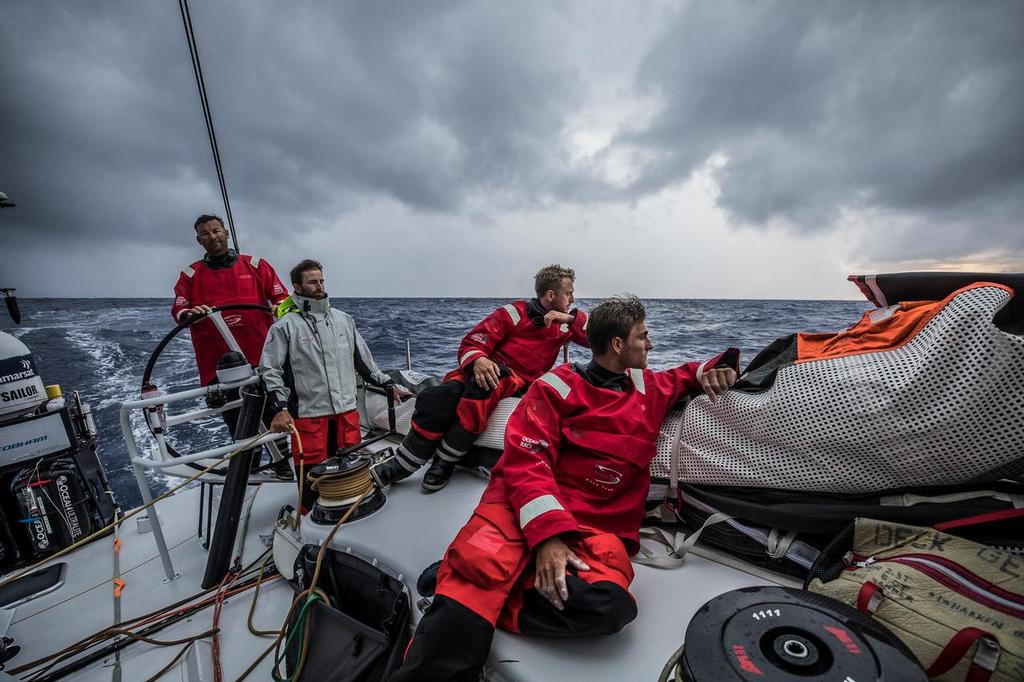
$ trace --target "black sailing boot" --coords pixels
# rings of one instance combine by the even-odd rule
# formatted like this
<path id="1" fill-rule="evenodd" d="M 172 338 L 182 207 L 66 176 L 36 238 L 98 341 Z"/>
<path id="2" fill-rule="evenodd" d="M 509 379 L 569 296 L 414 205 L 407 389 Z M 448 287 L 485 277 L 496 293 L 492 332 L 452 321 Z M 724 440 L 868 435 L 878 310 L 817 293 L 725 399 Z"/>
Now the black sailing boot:
<path id="1" fill-rule="evenodd" d="M 454 470 L 456 463 L 441 458 L 435 455 L 430 466 L 424 475 L 422 482 L 422 488 L 428 492 L 435 492 L 440 490 L 447 485 Z"/>
<path id="2" fill-rule="evenodd" d="M 428 492 L 436 492 L 446 486 L 456 466 L 465 457 L 476 436 L 467 432 L 457 422 L 439 443 L 433 460 L 422 481 L 422 488 Z"/>
<path id="3" fill-rule="evenodd" d="M 289 458 L 285 457 L 274 463 L 273 468 L 274 474 L 279 480 L 290 481 L 294 479 L 294 476 Z"/>

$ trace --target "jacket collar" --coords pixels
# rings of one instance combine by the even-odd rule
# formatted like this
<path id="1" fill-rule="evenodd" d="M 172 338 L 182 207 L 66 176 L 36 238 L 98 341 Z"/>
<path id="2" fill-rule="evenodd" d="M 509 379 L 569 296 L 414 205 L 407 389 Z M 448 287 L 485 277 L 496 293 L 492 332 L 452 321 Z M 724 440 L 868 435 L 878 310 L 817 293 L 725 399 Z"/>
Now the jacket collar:
<path id="1" fill-rule="evenodd" d="M 324 315 L 329 311 L 330 307 L 329 298 L 320 299 L 316 299 L 305 297 L 294 293 L 290 297 L 300 312 Z"/>
<path id="2" fill-rule="evenodd" d="M 212 269 L 224 269 L 232 267 L 238 261 L 238 254 L 234 249 L 230 249 L 223 256 L 217 257 L 213 257 L 208 254 L 204 254 L 203 262 Z"/>
<path id="3" fill-rule="evenodd" d="M 548 311 L 540 302 L 536 297 L 526 302 L 526 311 L 533 324 L 537 326 L 543 326 L 544 322 L 543 321 L 544 316 Z"/>
<path id="4" fill-rule="evenodd" d="M 615 373 L 605 368 L 592 359 L 588 364 L 575 363 L 574 368 L 584 379 L 596 387 L 614 390 L 620 392 L 625 392 L 632 381 L 630 375 L 626 373 Z"/>

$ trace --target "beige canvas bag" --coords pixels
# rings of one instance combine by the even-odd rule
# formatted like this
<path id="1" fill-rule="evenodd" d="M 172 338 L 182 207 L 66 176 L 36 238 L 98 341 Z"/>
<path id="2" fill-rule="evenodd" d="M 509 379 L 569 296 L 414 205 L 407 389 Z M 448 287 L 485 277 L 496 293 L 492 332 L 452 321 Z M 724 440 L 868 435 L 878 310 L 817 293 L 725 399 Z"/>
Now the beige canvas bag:
<path id="1" fill-rule="evenodd" d="M 931 679 L 953 682 L 1007 682 L 1024 680 L 1024 556 L 960 538 L 945 532 L 960 526 L 1020 516 L 1024 511 L 1017 508 L 927 528 L 860 518 L 824 552 L 812 569 L 808 589 L 850 604 L 884 623 L 911 648 Z"/>

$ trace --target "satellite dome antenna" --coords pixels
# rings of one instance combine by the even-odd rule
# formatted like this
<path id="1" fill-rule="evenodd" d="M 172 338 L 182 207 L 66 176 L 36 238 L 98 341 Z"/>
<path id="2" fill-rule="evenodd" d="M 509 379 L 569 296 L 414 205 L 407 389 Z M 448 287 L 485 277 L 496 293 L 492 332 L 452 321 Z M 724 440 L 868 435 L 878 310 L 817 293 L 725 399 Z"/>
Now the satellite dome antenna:
<path id="1" fill-rule="evenodd" d="M 0 208 L 11 208 L 16 206 L 16 204 L 10 201 L 8 196 L 4 192 L 0 191 Z"/>

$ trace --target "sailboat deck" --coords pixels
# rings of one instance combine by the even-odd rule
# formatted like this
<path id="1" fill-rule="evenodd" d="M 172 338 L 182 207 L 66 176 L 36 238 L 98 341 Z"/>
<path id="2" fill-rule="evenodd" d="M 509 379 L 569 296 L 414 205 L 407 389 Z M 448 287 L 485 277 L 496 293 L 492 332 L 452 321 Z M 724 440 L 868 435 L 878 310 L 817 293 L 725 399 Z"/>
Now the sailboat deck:
<path id="1" fill-rule="evenodd" d="M 639 603 L 640 616 L 620 633 L 610 637 L 560 640 L 520 637 L 498 631 L 487 670 L 489 679 L 533 681 L 575 679 L 606 680 L 655 679 L 667 659 L 680 644 L 688 621 L 699 607 L 716 594 L 742 587 L 770 584 L 768 579 L 692 554 L 682 568 L 668 571 L 638 565 L 632 589 Z M 416 602 L 415 581 L 422 569 L 442 556 L 444 549 L 470 514 L 483 490 L 482 480 L 458 473 L 446 489 L 431 496 L 421 492 L 418 475 L 391 487 L 386 505 L 377 513 L 343 526 L 331 544 L 336 548 L 375 558 L 405 579 Z M 112 540 L 109 536 L 86 546 L 66 557 L 65 579 L 59 589 L 15 607 L 9 633 L 24 648 L 9 668 L 51 653 L 113 623 Z M 178 579 L 167 583 L 151 534 L 140 534 L 133 519 L 122 530 L 121 572 L 126 585 L 122 599 L 123 618 L 128 620 L 199 592 L 207 555 L 197 538 L 198 489 L 192 488 L 157 504 Z M 272 640 L 251 635 L 246 625 L 252 594 L 249 590 L 226 600 L 221 617 L 220 658 L 225 679 L 236 679 Z M 281 506 L 295 502 L 294 483 L 251 486 L 246 497 L 255 496 L 245 538 L 243 564 L 255 560 L 266 548 L 259 536 L 269 534 Z M 121 650 L 122 680 L 144 680 L 159 671 L 180 651 L 181 645 L 161 647 L 139 642 Z M 294 595 L 288 583 L 276 578 L 261 590 L 254 618 L 257 629 L 278 629 Z M 153 635 L 158 640 L 172 640 L 200 633 L 211 628 L 213 608 L 208 608 Z M 74 674 L 77 680 L 111 680 L 113 655 Z M 305 520 L 302 527 L 304 541 L 320 543 L 330 529 Z M 212 679 L 209 639 L 196 647 L 203 679 Z M 266 657 L 250 679 L 269 679 L 271 656 Z M 171 672 L 169 680 L 183 674 Z M 414 608 L 414 621 L 421 614 Z"/>

